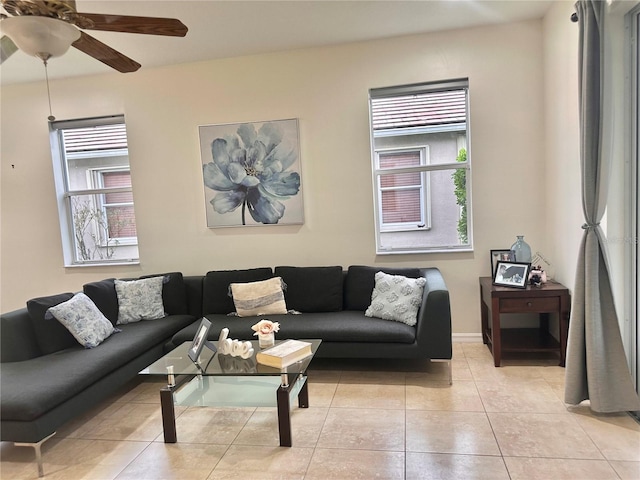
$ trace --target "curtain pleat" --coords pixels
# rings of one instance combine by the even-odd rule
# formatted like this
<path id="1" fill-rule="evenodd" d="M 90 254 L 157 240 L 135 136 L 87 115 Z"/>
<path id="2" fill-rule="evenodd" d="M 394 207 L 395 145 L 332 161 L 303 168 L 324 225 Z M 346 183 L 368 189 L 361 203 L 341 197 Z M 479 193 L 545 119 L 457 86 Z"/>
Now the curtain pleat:
<path id="1" fill-rule="evenodd" d="M 591 410 L 604 413 L 640 410 L 640 399 L 635 391 L 626 360 L 611 288 L 604 234 L 599 224 L 606 208 L 608 170 L 611 158 L 603 153 L 603 100 L 603 50 L 605 2 L 597 0 L 580 0 L 575 4 L 579 20 L 579 75 L 581 164 L 583 209 L 585 221 L 584 232 L 579 251 L 568 340 L 565 379 L 565 402 L 574 405 L 589 399 Z"/>

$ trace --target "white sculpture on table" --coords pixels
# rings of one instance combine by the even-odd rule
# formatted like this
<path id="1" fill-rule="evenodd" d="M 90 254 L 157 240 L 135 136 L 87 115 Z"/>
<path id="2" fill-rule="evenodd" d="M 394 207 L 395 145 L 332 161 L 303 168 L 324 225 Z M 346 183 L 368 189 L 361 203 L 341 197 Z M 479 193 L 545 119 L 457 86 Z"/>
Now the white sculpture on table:
<path id="1" fill-rule="evenodd" d="M 218 342 L 218 353 L 229 355 L 236 357 L 238 356 L 244 359 L 252 358 L 254 351 L 251 341 L 242 341 L 235 339 L 228 339 L 229 328 L 223 328 L 220 333 L 220 336 Z"/>

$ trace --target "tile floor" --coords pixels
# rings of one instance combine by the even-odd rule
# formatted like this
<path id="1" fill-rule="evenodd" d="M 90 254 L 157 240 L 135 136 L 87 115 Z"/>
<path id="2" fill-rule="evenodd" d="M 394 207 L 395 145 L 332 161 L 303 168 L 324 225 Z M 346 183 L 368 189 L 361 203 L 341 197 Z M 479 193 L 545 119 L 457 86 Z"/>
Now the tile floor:
<path id="1" fill-rule="evenodd" d="M 419 365 L 351 362 L 347 364 L 315 361 L 309 375 L 310 409 L 292 409 L 293 448 L 279 448 L 275 408 L 248 409 L 177 408 L 178 444 L 163 444 L 157 382 L 136 383 L 79 420 L 66 425 L 43 447 L 46 479 L 136 480 L 299 479 L 311 480 L 392 479 L 482 480 L 561 479 L 640 479 L 640 425 L 627 415 L 593 415 L 586 404 L 569 408 L 562 403 L 564 370 L 551 361 L 513 359 L 496 369 L 487 348 L 483 344 L 460 343 L 454 345 L 453 386 L 447 385 L 445 364 Z M 33 450 L 4 442 L 0 446 L 0 477 L 7 480 L 36 479 L 37 474 Z"/>

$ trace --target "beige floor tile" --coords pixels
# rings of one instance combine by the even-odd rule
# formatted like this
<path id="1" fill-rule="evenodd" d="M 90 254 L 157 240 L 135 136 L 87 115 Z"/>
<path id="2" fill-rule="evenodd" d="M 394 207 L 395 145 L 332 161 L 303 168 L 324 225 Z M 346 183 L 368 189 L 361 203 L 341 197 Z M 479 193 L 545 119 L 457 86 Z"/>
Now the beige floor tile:
<path id="1" fill-rule="evenodd" d="M 453 453 L 479 455 L 499 455 L 500 453 L 489 422 L 485 413 L 475 412 L 450 412 L 407 410 L 406 415 L 406 452 Z"/>
<path id="2" fill-rule="evenodd" d="M 310 383 L 308 384 L 309 406 L 318 407 L 329 407 L 333 399 L 338 383 Z"/>
<path id="3" fill-rule="evenodd" d="M 313 363 L 309 369 L 308 368 L 307 374 L 310 384 L 321 383 L 326 383 L 337 384 L 340 380 L 342 373 L 340 370 L 331 370 L 313 369 Z"/>
<path id="4" fill-rule="evenodd" d="M 142 441 L 152 441 L 163 433 L 161 410 L 158 405 L 127 403 L 122 406 L 119 410 L 109 417 L 104 419 L 93 428 L 82 435 L 83 439 L 119 440 Z M 176 416 L 185 409 L 176 407 Z"/>
<path id="5" fill-rule="evenodd" d="M 207 480 L 232 479 L 249 479 L 253 478 L 262 480 L 281 479 L 287 480 L 294 479 L 302 479 L 309 465 L 314 449 L 308 448 L 291 447 L 249 446 L 231 445 Z"/>
<path id="6" fill-rule="evenodd" d="M 248 421 L 255 409 L 251 408 L 224 408 L 202 407 L 190 407 L 176 419 L 176 430 L 178 442 L 185 443 L 201 443 L 230 445 Z M 163 441 L 162 437 L 157 441 Z"/>
<path id="7" fill-rule="evenodd" d="M 568 413 L 561 414 L 515 413 L 487 413 L 502 453 L 505 456 L 558 458 L 575 459 L 603 459 L 599 450 L 580 426 L 572 414 Z"/>
<path id="8" fill-rule="evenodd" d="M 482 343 L 470 343 L 472 342 L 466 343 L 461 343 L 465 358 L 477 358 L 492 361 L 492 357 L 491 353 L 486 345 Z"/>
<path id="9" fill-rule="evenodd" d="M 565 387 L 564 382 L 560 383 L 555 382 L 547 381 L 547 383 L 556 396 L 560 401 L 564 403 L 564 393 Z"/>
<path id="10" fill-rule="evenodd" d="M 219 445 L 177 443 L 173 444 L 157 443 L 151 443 L 146 449 L 117 476 L 117 480 L 145 480 L 149 479 L 158 480 L 170 479 L 180 480 L 184 479 L 195 480 L 205 480 L 220 460 L 228 447 Z"/>
<path id="11" fill-rule="evenodd" d="M 526 383 L 532 380 L 544 380 L 541 375 L 539 368 L 534 366 L 509 366 L 505 365 L 500 367 L 495 367 L 492 360 L 481 359 L 468 356 L 467 361 L 474 380 L 477 382 L 498 383 Z"/>
<path id="12" fill-rule="evenodd" d="M 599 414 L 591 413 L 587 407 L 572 408 L 579 424 L 586 432 L 602 453 L 607 460 L 640 461 L 640 425 L 635 420 L 625 413 L 615 414 Z"/>
<path id="13" fill-rule="evenodd" d="M 405 452 L 393 452 L 360 450 L 326 449 L 316 449 L 311 460 L 307 473 L 303 479 L 308 480 L 368 480 L 372 479 L 399 480 L 405 480 Z"/>
<path id="14" fill-rule="evenodd" d="M 617 480 L 618 476 L 606 460 L 582 460 L 551 458 L 540 458 L 504 457 L 511 480 Z"/>
<path id="15" fill-rule="evenodd" d="M 333 408 L 329 412 L 317 444 L 318 448 L 331 448 L 369 450 L 403 451 L 405 443 L 405 412 L 400 410 Z"/>
<path id="16" fill-rule="evenodd" d="M 452 377 L 453 381 L 465 380 L 471 381 L 473 380 L 473 376 L 466 358 L 462 357 L 462 359 L 458 359 L 454 358 L 452 361 Z"/>
<path id="17" fill-rule="evenodd" d="M 340 383 L 337 387 L 331 406 L 333 408 L 360 408 L 364 407 L 369 408 L 396 409 L 405 409 L 405 385 L 371 384 L 352 384 Z"/>
<path id="18" fill-rule="evenodd" d="M 407 383 L 406 390 L 406 409 L 411 410 L 465 411 L 484 412 L 484 407 L 476 386 L 472 381 L 459 380 L 450 385 L 447 383 L 438 383 L 427 381 L 421 383 L 416 381 L 411 384 Z"/>
<path id="19" fill-rule="evenodd" d="M 402 372 L 351 371 L 346 371 L 342 373 L 339 384 L 361 384 L 384 385 L 404 385 L 405 381 L 406 373 Z"/>
<path id="20" fill-rule="evenodd" d="M 279 434 L 277 412 L 275 408 L 260 408 L 255 411 L 232 443 L 239 445 L 279 446 Z M 293 408 L 291 412 L 292 444 L 297 447 L 315 447 L 328 412 L 328 407 L 311 407 L 309 408 Z"/>
<path id="21" fill-rule="evenodd" d="M 59 466 L 61 465 L 50 466 L 45 463 L 45 475 L 44 479 L 49 480 L 112 480 L 116 478 L 121 471 L 123 467 L 112 465 L 79 464 Z"/>
<path id="22" fill-rule="evenodd" d="M 452 354 L 453 358 L 464 358 L 465 355 L 464 351 L 464 347 L 462 342 L 454 342 L 452 345 Z"/>
<path id="23" fill-rule="evenodd" d="M 511 386 L 499 383 L 476 381 L 478 391 L 487 412 L 502 412 L 559 413 L 566 413 L 566 408 L 546 381 L 534 379 Z"/>
<path id="24" fill-rule="evenodd" d="M 509 480 L 509 476 L 501 457 L 493 456 L 463 455 L 449 454 L 406 452 L 406 480 Z"/>
<path id="25" fill-rule="evenodd" d="M 640 462 L 630 461 L 611 461 L 609 462 L 614 469 L 622 480 L 636 480 L 640 479 Z"/>

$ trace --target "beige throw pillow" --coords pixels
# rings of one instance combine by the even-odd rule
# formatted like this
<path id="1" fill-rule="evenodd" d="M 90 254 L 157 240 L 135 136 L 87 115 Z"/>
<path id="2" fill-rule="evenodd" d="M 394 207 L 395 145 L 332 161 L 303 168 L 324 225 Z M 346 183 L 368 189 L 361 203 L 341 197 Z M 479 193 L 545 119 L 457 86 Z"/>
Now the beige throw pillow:
<path id="1" fill-rule="evenodd" d="M 237 314 L 241 317 L 266 315 L 275 314 L 287 314 L 287 309 L 283 292 L 284 284 L 281 277 L 275 277 L 267 280 L 247 283 L 231 283 L 230 288 Z"/>

